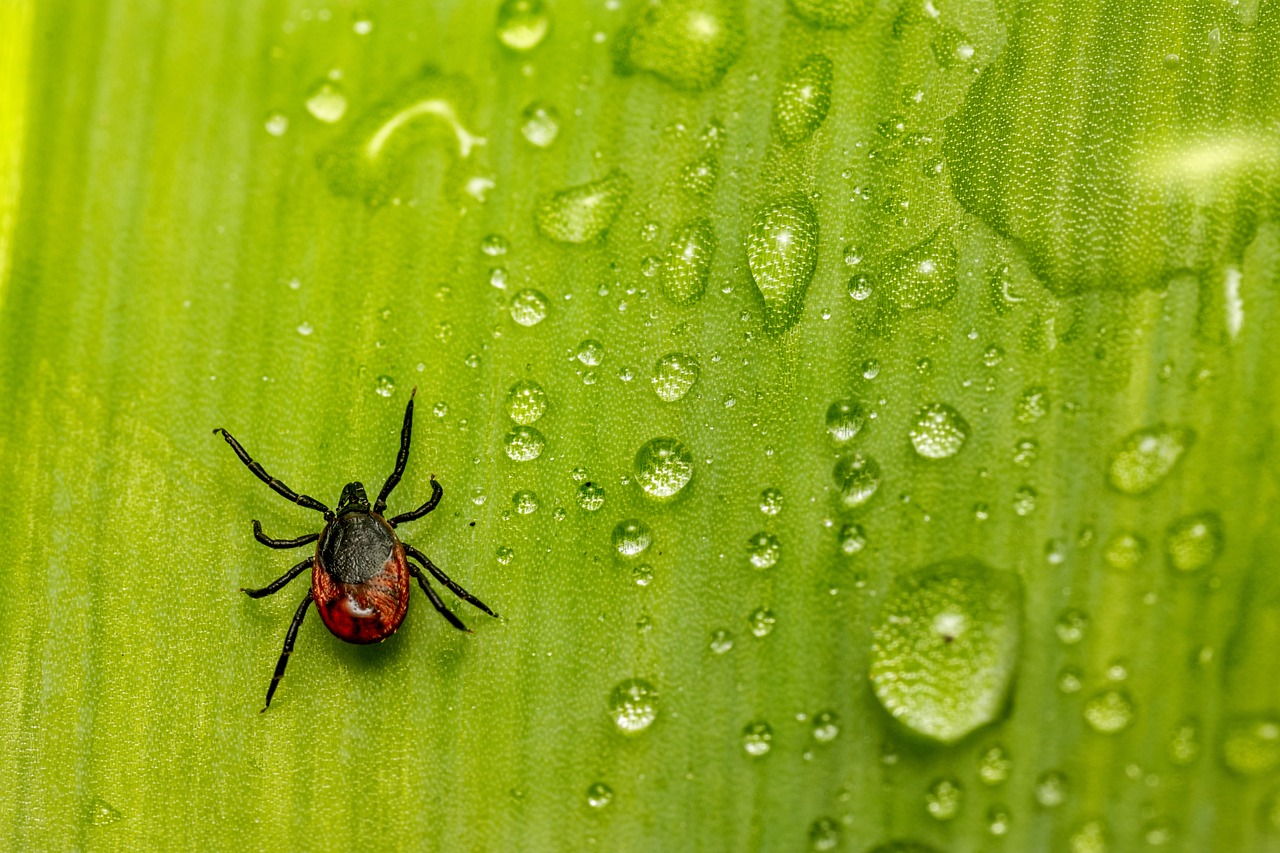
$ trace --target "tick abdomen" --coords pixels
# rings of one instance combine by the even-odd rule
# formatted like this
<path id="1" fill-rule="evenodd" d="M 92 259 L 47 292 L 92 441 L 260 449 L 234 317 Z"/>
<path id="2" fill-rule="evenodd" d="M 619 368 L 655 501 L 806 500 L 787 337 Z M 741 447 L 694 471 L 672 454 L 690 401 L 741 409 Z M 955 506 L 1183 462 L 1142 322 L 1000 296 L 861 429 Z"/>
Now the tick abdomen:
<path id="1" fill-rule="evenodd" d="M 356 512 L 340 516 L 327 527 L 317 551 L 318 564 L 313 574 L 313 595 L 322 620 L 335 635 L 348 642 L 364 644 L 381 641 L 396 631 L 407 612 L 409 573 L 404 554 L 390 527 L 383 519 L 369 513 Z"/>

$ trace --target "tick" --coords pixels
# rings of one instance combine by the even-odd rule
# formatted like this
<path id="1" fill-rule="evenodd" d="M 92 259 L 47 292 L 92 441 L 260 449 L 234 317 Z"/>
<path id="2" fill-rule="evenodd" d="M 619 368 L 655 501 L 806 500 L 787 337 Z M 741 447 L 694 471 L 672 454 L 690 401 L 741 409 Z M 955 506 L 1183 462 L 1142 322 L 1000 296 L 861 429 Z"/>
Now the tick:
<path id="1" fill-rule="evenodd" d="M 435 509 L 444 494 L 441 486 L 431 474 L 432 496 L 415 510 L 385 519 L 386 500 L 403 476 L 408 459 L 411 440 L 414 388 L 406 407 L 396 465 L 371 507 L 361 482 L 350 482 L 343 488 L 336 512 L 314 498 L 296 492 L 267 473 L 226 429 L 216 428 L 247 468 L 276 493 L 299 505 L 322 513 L 326 522 L 323 530 L 293 539 L 273 539 L 264 534 L 259 520 L 252 521 L 255 540 L 273 549 L 292 549 L 316 543 L 316 551 L 266 587 L 241 590 L 254 599 L 277 593 L 307 569 L 311 568 L 311 586 L 292 619 L 266 695 L 265 713 L 284 674 L 302 621 L 313 602 L 325 626 L 339 639 L 356 645 L 382 642 L 397 630 L 406 615 L 410 597 L 410 578 L 414 578 L 435 609 L 457 630 L 472 633 L 446 605 L 424 574 L 424 570 L 461 599 L 494 618 L 495 612 L 450 578 L 425 555 L 396 536 L 397 526 L 420 518 Z"/>

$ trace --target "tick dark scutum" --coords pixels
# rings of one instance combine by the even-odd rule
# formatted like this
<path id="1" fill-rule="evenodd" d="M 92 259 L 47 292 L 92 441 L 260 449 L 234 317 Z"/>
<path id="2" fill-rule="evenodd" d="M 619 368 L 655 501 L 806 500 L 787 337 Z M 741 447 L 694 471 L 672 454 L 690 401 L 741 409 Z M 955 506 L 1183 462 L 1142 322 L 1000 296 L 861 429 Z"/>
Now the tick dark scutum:
<path id="1" fill-rule="evenodd" d="M 457 629 L 471 632 L 445 605 L 424 574 L 424 570 L 460 598 L 493 617 L 497 614 L 451 579 L 420 551 L 398 539 L 394 529 L 400 524 L 415 520 L 434 510 L 443 496 L 443 489 L 431 474 L 432 496 L 416 510 L 384 519 L 387 498 L 402 478 L 407 462 L 411 440 L 414 388 L 406 408 L 396 465 L 371 508 L 361 482 L 351 482 L 343 489 L 336 513 L 314 498 L 296 492 L 268 474 L 226 430 L 216 429 L 250 471 L 285 499 L 322 513 L 327 523 L 322 531 L 283 541 L 266 536 L 257 520 L 252 521 L 255 539 L 266 546 L 279 549 L 295 548 L 317 542 L 315 554 L 293 566 L 286 574 L 262 589 L 242 589 L 249 597 L 258 598 L 278 592 L 309 567 L 312 571 L 312 587 L 300 604 L 289 627 L 266 698 L 265 712 L 282 678 L 304 616 L 314 601 L 329 632 L 349 643 L 366 644 L 383 641 L 397 630 L 407 613 L 410 596 L 409 578 L 414 578 L 435 609 Z"/>

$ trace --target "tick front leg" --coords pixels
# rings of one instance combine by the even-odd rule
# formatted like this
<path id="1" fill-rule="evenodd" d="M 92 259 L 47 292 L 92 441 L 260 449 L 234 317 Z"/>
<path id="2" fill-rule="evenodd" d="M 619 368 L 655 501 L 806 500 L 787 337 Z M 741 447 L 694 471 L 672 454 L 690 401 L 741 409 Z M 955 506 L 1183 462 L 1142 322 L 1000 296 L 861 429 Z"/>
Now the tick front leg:
<path id="1" fill-rule="evenodd" d="M 264 588 L 258 589 L 241 588 L 240 589 L 252 598 L 261 598 L 278 592 L 305 570 L 312 567 L 314 561 L 314 557 L 309 557 L 293 567 L 285 574 Z"/>
<path id="2" fill-rule="evenodd" d="M 410 565 L 409 570 L 412 576 L 416 578 L 420 587 L 427 596 L 436 610 L 458 630 L 468 633 L 473 633 L 458 617 L 449 610 L 436 592 L 430 585 L 427 579 L 416 566 Z"/>
<path id="3" fill-rule="evenodd" d="M 415 510 L 391 518 L 388 522 L 393 528 L 402 523 L 418 519 L 434 510 L 443 496 L 443 489 L 432 474 L 431 483 L 433 493 L 426 503 Z"/>
<path id="4" fill-rule="evenodd" d="M 279 683 L 285 672 L 289 658 L 293 650 L 300 626 L 313 599 L 312 593 L 309 591 L 302 601 L 294 616 L 286 635 L 282 652 L 277 662 L 274 674 L 266 695 L 266 702 L 260 713 L 264 713 L 268 708 Z"/>
<path id="5" fill-rule="evenodd" d="M 264 534 L 260 522 L 256 519 L 252 521 L 255 539 L 260 543 L 268 547 L 276 549 L 287 549 L 299 547 L 316 541 L 319 537 L 318 533 L 309 534 L 293 539 L 286 540 L 272 538 Z"/>
<path id="6" fill-rule="evenodd" d="M 232 435 L 222 428 L 214 428 L 213 433 L 222 435 L 244 465 L 258 478 L 278 494 L 301 506 L 321 512 L 327 520 L 332 520 L 333 514 L 329 508 L 311 496 L 295 492 L 281 481 L 269 475 L 261 465 L 250 457 L 248 453 Z"/>
<path id="7" fill-rule="evenodd" d="M 454 581 L 440 569 L 428 558 L 414 547 L 406 543 L 402 543 L 408 556 L 422 564 L 432 575 L 461 599 L 493 617 L 499 618 L 489 607 Z"/>
<path id="8" fill-rule="evenodd" d="M 384 511 L 388 497 L 401 479 L 407 464 L 411 442 L 413 409 L 413 402 L 416 391 L 416 386 L 411 392 L 409 400 L 407 404 L 402 427 L 401 442 L 394 470 L 385 483 L 376 500 L 374 507 L 374 511 L 380 514 Z"/>

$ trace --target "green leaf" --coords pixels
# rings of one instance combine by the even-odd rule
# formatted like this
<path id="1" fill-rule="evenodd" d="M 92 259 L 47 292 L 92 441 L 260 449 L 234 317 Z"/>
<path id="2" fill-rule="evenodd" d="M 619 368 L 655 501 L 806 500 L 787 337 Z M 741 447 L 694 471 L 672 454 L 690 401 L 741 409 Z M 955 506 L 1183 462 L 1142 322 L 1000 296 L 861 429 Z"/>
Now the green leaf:
<path id="1" fill-rule="evenodd" d="M 280 2 L 16 1 L 0 7 L 0 482 L 5 483 L 0 824 L 13 849 L 816 850 L 1273 850 L 1280 844 L 1280 601 L 1275 340 L 1280 328 L 1279 14 L 1273 4 L 1108 0 L 865 3 L 860 0 L 291 4 Z M 375 493 L 393 468 L 404 404 L 417 388 L 413 451 L 389 511 L 406 513 L 443 485 L 440 508 L 398 531 L 501 619 L 448 599 L 473 634 L 455 631 L 415 588 L 403 627 L 383 644 L 345 645 L 310 612 L 268 713 L 258 713 L 306 579 L 261 600 L 248 597 L 309 555 L 261 548 L 250 520 L 278 539 L 320 532 L 324 518 L 274 495 L 211 430 L 225 427 L 274 477 L 332 506 L 352 480 Z"/>

